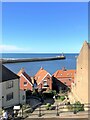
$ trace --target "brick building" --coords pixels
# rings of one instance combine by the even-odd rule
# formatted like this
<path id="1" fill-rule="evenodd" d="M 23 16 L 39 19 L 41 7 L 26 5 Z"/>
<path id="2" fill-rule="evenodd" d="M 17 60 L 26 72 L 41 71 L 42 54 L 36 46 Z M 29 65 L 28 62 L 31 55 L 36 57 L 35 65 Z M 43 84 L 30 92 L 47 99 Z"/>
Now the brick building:
<path id="1" fill-rule="evenodd" d="M 49 73 L 45 70 L 42 68 L 40 68 L 40 69 L 36 74 L 34 77 L 35 80 L 37 84 L 37 87 L 40 91 L 41 89 L 47 91 L 49 90 L 52 90 L 52 76 L 49 74 L 51 73 Z"/>
<path id="2" fill-rule="evenodd" d="M 33 85 L 31 77 L 27 74 L 23 68 L 18 72 L 17 76 L 18 75 L 20 78 L 20 89 L 25 90 L 31 90 L 32 92 L 33 88 Z"/>
<path id="3" fill-rule="evenodd" d="M 74 82 L 74 76 L 76 72 L 76 70 L 67 70 L 65 67 L 61 70 L 57 70 L 53 75 L 56 79 L 57 77 L 57 79 L 68 87 L 71 88 L 71 83 Z"/>

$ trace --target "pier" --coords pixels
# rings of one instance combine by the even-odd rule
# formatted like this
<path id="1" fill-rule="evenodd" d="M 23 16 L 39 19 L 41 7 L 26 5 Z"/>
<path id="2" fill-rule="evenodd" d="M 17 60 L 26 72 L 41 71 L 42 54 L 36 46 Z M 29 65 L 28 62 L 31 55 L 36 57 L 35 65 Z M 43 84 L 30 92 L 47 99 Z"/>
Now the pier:
<path id="1" fill-rule="evenodd" d="M 0 59 L 0 62 L 2 62 L 2 64 L 12 63 L 16 63 L 27 62 L 33 62 L 44 61 L 57 60 L 62 60 L 67 58 L 64 56 L 55 56 L 57 57 L 52 57 L 38 58 L 17 58 L 19 59 L 15 58 L 17 59 L 9 58 L 4 58 Z"/>

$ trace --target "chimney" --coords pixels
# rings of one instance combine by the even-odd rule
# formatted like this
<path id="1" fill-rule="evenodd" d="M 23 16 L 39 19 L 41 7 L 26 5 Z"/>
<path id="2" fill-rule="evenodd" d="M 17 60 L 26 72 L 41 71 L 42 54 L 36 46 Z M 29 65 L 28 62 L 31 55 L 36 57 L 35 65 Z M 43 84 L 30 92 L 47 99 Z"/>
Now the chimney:
<path id="1" fill-rule="evenodd" d="M 41 66 L 40 70 L 43 70 L 43 67 Z"/>
<path id="2" fill-rule="evenodd" d="M 21 68 L 20 72 L 21 70 L 21 73 L 23 73 L 25 72 L 24 68 Z"/>
<path id="3" fill-rule="evenodd" d="M 64 67 L 61 69 L 64 71 L 66 71 L 66 68 Z"/>

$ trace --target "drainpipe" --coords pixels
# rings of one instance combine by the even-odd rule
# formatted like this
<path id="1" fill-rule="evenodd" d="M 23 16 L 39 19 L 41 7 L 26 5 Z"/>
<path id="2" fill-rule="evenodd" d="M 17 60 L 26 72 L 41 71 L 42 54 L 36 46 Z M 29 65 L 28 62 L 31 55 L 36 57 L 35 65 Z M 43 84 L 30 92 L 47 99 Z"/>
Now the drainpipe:
<path id="1" fill-rule="evenodd" d="M 2 102 L 1 100 L 2 104 L 2 108 L 4 108 L 4 96 L 2 96 Z"/>

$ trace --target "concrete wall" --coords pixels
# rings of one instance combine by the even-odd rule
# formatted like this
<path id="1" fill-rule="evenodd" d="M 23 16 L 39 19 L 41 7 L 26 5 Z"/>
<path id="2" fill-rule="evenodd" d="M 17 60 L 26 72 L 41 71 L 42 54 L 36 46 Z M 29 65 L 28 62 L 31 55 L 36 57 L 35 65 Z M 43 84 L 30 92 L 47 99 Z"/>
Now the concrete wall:
<path id="1" fill-rule="evenodd" d="M 90 78 L 90 73 L 89 75 L 90 67 L 89 68 L 90 60 L 90 49 L 88 43 L 85 41 L 82 48 L 81 49 L 80 53 L 77 59 L 76 74 L 75 78 L 75 82 L 73 86 L 72 84 L 72 92 L 75 98 L 81 102 L 82 103 L 88 103 L 89 102 L 88 99 L 88 91 L 89 85 L 88 87 L 89 83 L 90 82 L 88 82 Z"/>
<path id="2" fill-rule="evenodd" d="M 89 44 L 88 56 L 88 100 L 90 104 L 90 46 Z"/>

